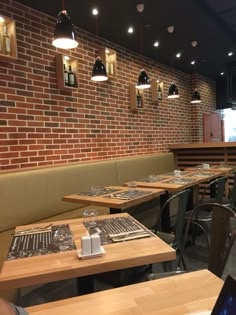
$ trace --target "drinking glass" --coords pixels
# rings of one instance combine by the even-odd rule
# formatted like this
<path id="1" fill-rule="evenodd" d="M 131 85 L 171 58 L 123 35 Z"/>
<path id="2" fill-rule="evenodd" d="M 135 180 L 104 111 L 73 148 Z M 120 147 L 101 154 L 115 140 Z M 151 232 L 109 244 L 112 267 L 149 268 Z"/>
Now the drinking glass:
<path id="1" fill-rule="evenodd" d="M 86 209 L 83 213 L 83 221 L 86 225 L 87 226 L 90 228 L 90 227 L 94 227 L 96 226 L 96 222 L 98 213 L 97 210 L 93 209 Z"/>
<path id="2" fill-rule="evenodd" d="M 151 182 L 155 182 L 157 178 L 157 175 L 153 174 L 150 174 L 148 177 L 148 181 Z"/>
<path id="3" fill-rule="evenodd" d="M 136 187 L 137 185 L 136 186 L 136 181 L 131 181 L 127 183 L 127 186 L 130 187 Z"/>
<path id="4" fill-rule="evenodd" d="M 92 185 L 94 186 L 91 186 L 91 193 L 93 196 L 97 196 L 101 193 L 102 189 L 102 187 L 96 185 Z"/>
<path id="5" fill-rule="evenodd" d="M 175 170 L 174 171 L 174 175 L 177 177 L 181 177 L 181 170 L 177 169 Z"/>
<path id="6" fill-rule="evenodd" d="M 67 228 L 63 226 L 58 226 L 58 227 L 54 233 L 53 237 L 53 241 L 56 246 L 62 251 L 67 249 L 73 245 L 73 240 L 72 235 L 68 229 L 69 228 Z"/>

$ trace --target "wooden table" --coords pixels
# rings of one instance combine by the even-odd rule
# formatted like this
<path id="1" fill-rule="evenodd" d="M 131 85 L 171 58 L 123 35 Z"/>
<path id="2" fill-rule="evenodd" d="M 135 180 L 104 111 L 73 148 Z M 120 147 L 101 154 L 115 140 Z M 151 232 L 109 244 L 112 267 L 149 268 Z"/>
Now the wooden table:
<path id="1" fill-rule="evenodd" d="M 171 175 L 170 173 L 158 175 L 156 175 L 164 178 L 160 180 L 151 182 L 149 181 L 136 181 L 136 185 L 139 187 L 146 188 L 165 189 L 166 193 L 160 196 L 160 201 L 161 207 L 170 196 L 170 193 L 176 193 L 187 188 L 191 188 L 192 192 L 192 195 L 189 201 L 188 209 L 192 209 L 196 203 L 197 198 L 198 194 L 198 185 L 204 182 L 208 182 L 224 174 L 222 171 L 208 172 L 208 176 L 206 176 L 206 171 L 203 176 L 199 176 L 199 172 L 196 169 L 195 172 L 191 171 L 182 172 L 183 176 L 182 175 L 179 177 Z M 166 232 L 170 232 L 170 220 L 169 209 L 163 213 L 162 218 L 162 230 Z M 172 182 L 178 180 L 182 180 L 186 179 L 190 181 L 187 182 Z M 124 183 L 125 186 L 129 183 Z M 197 173 L 198 172 L 198 176 Z"/>
<path id="2" fill-rule="evenodd" d="M 168 191 L 169 192 L 177 192 L 188 188 L 193 187 L 201 183 L 210 181 L 222 175 L 224 175 L 224 172 L 217 170 L 209 172 L 208 176 L 202 175 L 201 177 L 199 170 L 193 170 L 184 172 L 183 171 L 184 175 L 179 177 L 175 176 L 170 176 L 167 174 L 161 174 L 160 176 L 166 177 L 165 178 L 159 181 L 150 182 L 146 181 L 136 181 L 136 185 L 139 187 L 151 188 L 160 189 L 164 189 Z M 189 182 L 177 182 L 175 183 L 170 181 L 178 180 L 179 179 L 189 179 Z M 127 185 L 127 183 L 124 184 Z"/>
<path id="3" fill-rule="evenodd" d="M 149 201 L 154 199 L 158 199 L 165 191 L 162 189 L 152 189 L 155 187 L 149 188 L 141 188 L 143 189 L 138 188 L 119 186 L 109 186 L 105 188 L 118 189 L 115 193 L 119 192 L 123 192 L 131 190 L 140 190 L 149 192 L 149 194 L 135 198 L 130 200 L 126 200 L 106 197 L 111 193 L 104 195 L 100 196 L 96 196 L 77 194 L 68 195 L 63 197 L 63 201 L 75 202 L 100 206 L 104 206 L 110 208 L 110 213 L 116 213 L 132 207 Z"/>
<path id="4" fill-rule="evenodd" d="M 30 315 L 63 315 L 67 314 L 74 315 L 85 315 L 89 314 L 104 315 L 129 315 L 133 314 L 144 315 L 185 315 L 203 311 L 211 310 L 223 285 L 223 281 L 211 273 L 207 270 L 202 270 L 176 276 L 150 281 L 144 282 L 137 284 L 104 291 L 96 293 L 68 299 L 26 308 Z"/>
<path id="5" fill-rule="evenodd" d="M 194 171 L 209 172 L 213 172 L 217 171 L 222 172 L 222 175 L 224 175 L 234 170 L 235 168 L 236 167 L 225 165 L 209 165 L 209 168 L 203 168 L 203 166 L 201 165 L 196 165 L 198 166 L 190 167 L 185 168 L 185 171 Z"/>
<path id="6" fill-rule="evenodd" d="M 137 266 L 176 259 L 176 253 L 170 246 L 157 237 L 151 237 L 135 240 L 104 245 L 106 253 L 103 256 L 91 259 L 82 260 L 78 259 L 76 250 L 40 256 L 31 257 L 5 261 L 0 274 L 0 289 L 19 288 L 36 284 L 40 284 L 50 282 L 66 279 L 86 276 L 109 271 L 122 269 Z M 72 220 L 67 220 L 52 222 L 54 224 L 69 224 L 71 231 L 72 231 L 77 249 L 81 248 L 80 242 L 81 236 L 88 233 L 83 223 L 83 219 L 76 219 Z M 38 226 L 45 226 L 45 223 L 17 227 L 16 230 L 23 230 L 27 228 Z M 111 214 L 104 216 L 100 216 L 100 219 L 111 218 Z M 114 217 L 123 216 L 128 216 L 127 213 L 113 215 Z"/>

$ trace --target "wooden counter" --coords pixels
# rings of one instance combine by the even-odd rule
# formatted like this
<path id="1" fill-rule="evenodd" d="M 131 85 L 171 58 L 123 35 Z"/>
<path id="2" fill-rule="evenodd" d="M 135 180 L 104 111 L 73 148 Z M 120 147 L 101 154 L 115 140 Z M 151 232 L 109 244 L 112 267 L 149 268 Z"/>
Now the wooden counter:
<path id="1" fill-rule="evenodd" d="M 184 149 L 199 148 L 197 149 L 204 148 L 221 148 L 236 147 L 236 142 L 207 142 L 203 143 L 199 143 L 179 144 L 174 144 L 169 147 L 171 151 L 178 149 Z"/>
<path id="2" fill-rule="evenodd" d="M 182 169 L 183 169 L 201 164 L 206 163 L 213 165 L 217 165 L 223 163 L 226 165 L 236 166 L 236 142 L 211 142 L 209 143 L 201 143 L 179 144 L 174 144 L 169 146 L 170 150 L 174 152 L 176 161 L 176 167 Z"/>

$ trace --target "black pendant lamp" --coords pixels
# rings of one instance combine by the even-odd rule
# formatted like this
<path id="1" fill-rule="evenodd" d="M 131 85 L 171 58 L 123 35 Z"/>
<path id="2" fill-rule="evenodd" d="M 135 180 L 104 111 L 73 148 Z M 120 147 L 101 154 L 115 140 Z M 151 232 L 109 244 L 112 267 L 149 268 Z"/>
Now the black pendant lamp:
<path id="1" fill-rule="evenodd" d="M 136 88 L 141 89 L 145 89 L 150 88 L 151 84 L 150 85 L 150 80 L 145 70 L 143 68 L 140 73 L 138 78 L 138 82 L 136 86 Z"/>
<path id="2" fill-rule="evenodd" d="M 200 94 L 197 89 L 194 89 L 193 93 L 192 91 L 191 102 L 192 104 L 199 103 L 201 103 L 201 99 Z"/>
<path id="3" fill-rule="evenodd" d="M 143 68 L 140 72 L 138 79 L 138 81 L 136 87 L 138 89 L 146 89 L 151 87 L 150 80 L 145 70 Z M 143 57 L 144 45 L 144 37 L 142 24 L 140 19 L 141 40 L 141 53 Z M 144 9 L 144 4 L 140 3 L 136 5 L 136 8 L 139 13 L 142 13 Z"/>
<path id="4" fill-rule="evenodd" d="M 58 19 L 56 23 L 53 41 L 52 42 L 53 46 L 58 47 L 56 48 L 69 49 L 75 48 L 79 45 L 76 39 L 76 35 L 74 27 L 70 20 L 70 18 L 68 15 L 66 10 L 62 10 L 58 15 Z"/>
<path id="5" fill-rule="evenodd" d="M 107 73 L 106 74 L 106 69 L 100 57 L 98 56 L 96 59 L 95 63 L 93 67 L 91 80 L 94 81 L 104 81 L 108 80 Z"/>
<path id="6" fill-rule="evenodd" d="M 179 98 L 179 95 L 177 87 L 175 83 L 173 82 L 172 82 L 169 88 L 167 99 L 168 97 L 168 99 L 172 99 Z"/>

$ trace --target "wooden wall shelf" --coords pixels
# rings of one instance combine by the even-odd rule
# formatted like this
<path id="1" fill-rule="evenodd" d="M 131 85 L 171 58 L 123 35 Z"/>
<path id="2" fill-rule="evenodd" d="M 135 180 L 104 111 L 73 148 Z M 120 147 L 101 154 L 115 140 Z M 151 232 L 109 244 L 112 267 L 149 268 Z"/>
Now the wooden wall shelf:
<path id="1" fill-rule="evenodd" d="M 57 85 L 58 89 L 63 90 L 70 91 L 71 89 L 78 88 L 78 63 L 77 59 L 73 58 L 72 58 L 69 56 L 61 54 L 57 54 L 59 55 L 56 55 L 56 67 L 57 81 Z M 65 82 L 64 69 L 64 65 L 67 72 L 69 72 L 69 68 L 71 67 L 71 69 L 74 75 L 74 83 L 73 87 L 69 82 Z"/>
<path id="2" fill-rule="evenodd" d="M 0 54 L 0 61 L 8 62 L 12 62 L 17 59 L 17 51 L 16 34 L 15 21 L 9 18 L 2 15 L 0 15 L 0 16 L 4 21 L 0 23 L 0 35 L 1 39 Z M 8 36 L 8 42 L 7 47 L 8 45 L 9 49 L 10 50 L 6 49 L 6 45 L 3 43 L 4 33 L 4 29 L 6 25 L 6 32 Z"/>
<path id="3" fill-rule="evenodd" d="M 163 100 L 164 90 L 164 83 L 158 80 L 154 79 L 152 79 L 151 82 L 151 89 L 152 97 L 152 101 L 158 101 L 158 102 Z"/>
<path id="4" fill-rule="evenodd" d="M 132 112 L 138 112 L 138 108 L 139 109 L 144 107 L 144 90 L 142 89 L 137 89 L 135 84 L 131 84 L 133 85 L 130 85 L 130 108 Z"/>
<path id="5" fill-rule="evenodd" d="M 117 75 L 117 67 L 116 52 L 113 50 L 109 48 L 105 48 L 105 47 L 99 49 L 98 54 L 101 58 L 106 68 L 108 78 L 111 79 L 115 79 Z"/>

